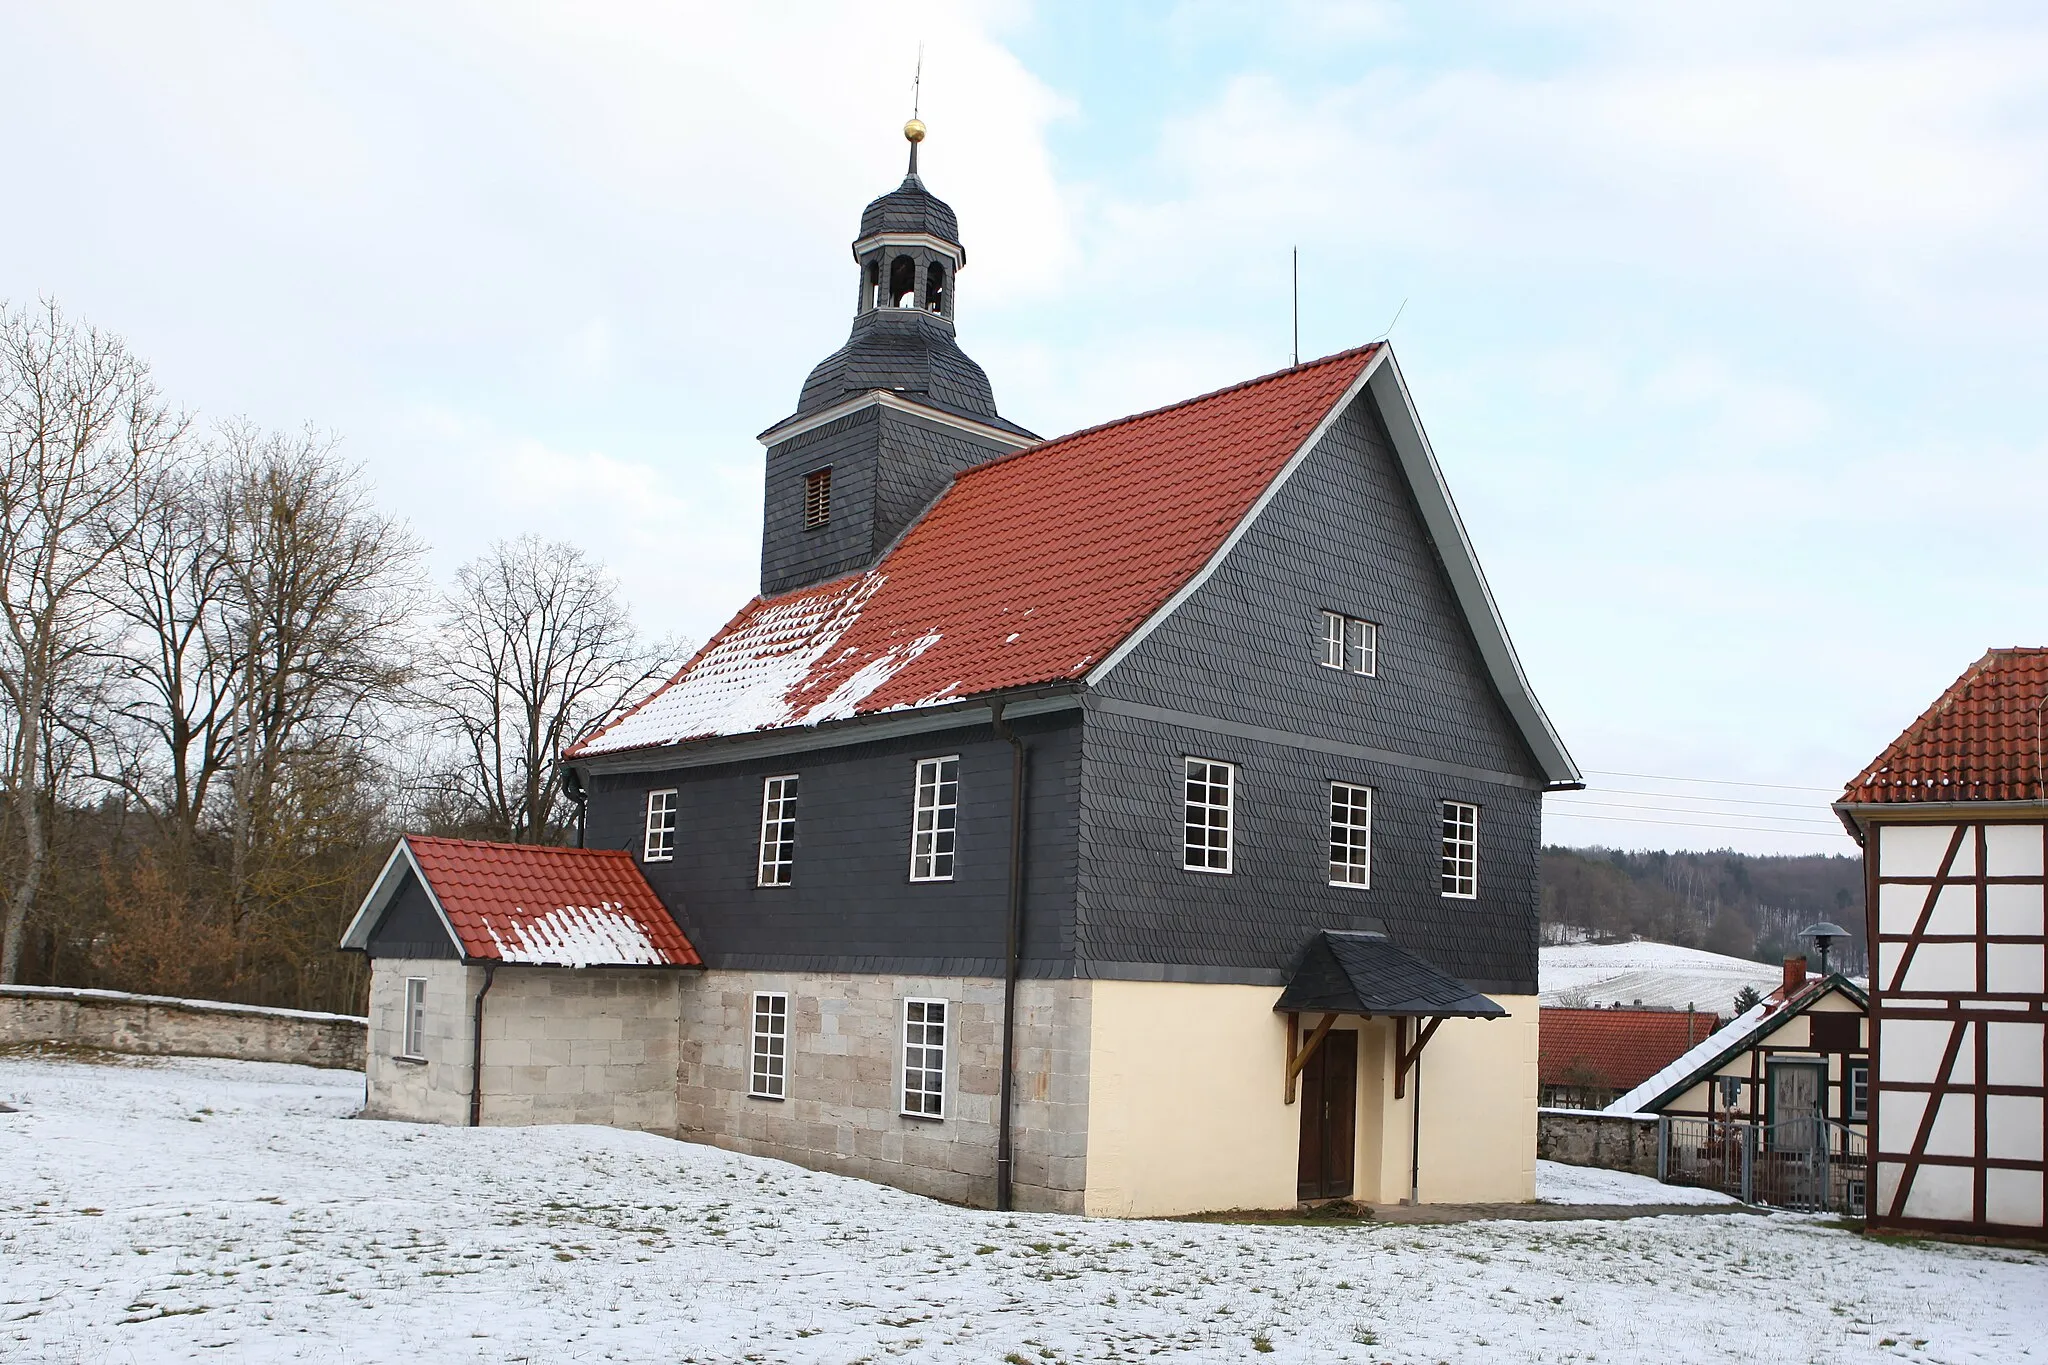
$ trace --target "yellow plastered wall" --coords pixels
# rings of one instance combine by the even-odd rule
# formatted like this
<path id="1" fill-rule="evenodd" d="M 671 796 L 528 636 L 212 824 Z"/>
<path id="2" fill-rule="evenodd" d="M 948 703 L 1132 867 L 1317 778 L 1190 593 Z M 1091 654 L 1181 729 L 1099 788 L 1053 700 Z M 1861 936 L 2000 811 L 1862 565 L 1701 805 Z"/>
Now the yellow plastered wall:
<path id="1" fill-rule="evenodd" d="M 1449 1019 L 1438 1028 L 1421 1054 L 1420 1197 L 1423 1203 L 1521 1203 L 1534 1198 L 1538 1079 L 1538 997 L 1494 996 L 1509 1016 L 1493 1020 Z M 1361 1100 L 1356 1197 L 1366 1202 L 1393 1203 L 1408 1199 L 1414 1143 L 1415 1078 L 1412 1069 L 1402 1099 L 1394 1099 L 1394 1024 L 1378 1020 L 1369 1022 L 1361 1036 Z"/>
<path id="2" fill-rule="evenodd" d="M 1273 1010 L 1279 988 L 1097 980 L 1092 993 L 1085 1213 L 1106 1216 L 1161 1216 L 1210 1210 L 1283 1208 L 1294 1205 L 1298 1151 L 1298 1111 L 1282 1102 L 1286 1024 Z"/>
<path id="3" fill-rule="evenodd" d="M 1280 990 L 1271 987 L 1099 981 L 1093 983 L 1085 1211 L 1096 1216 L 1161 1216 L 1210 1210 L 1285 1208 L 1296 1202 L 1300 1110 L 1283 1099 L 1286 1021 L 1272 1010 Z M 1421 1191 L 1424 1202 L 1517 1202 L 1534 1198 L 1538 1005 L 1535 997 L 1501 997 L 1510 1019 L 1445 1021 L 1424 1051 Z M 1346 1019 L 1339 1026 L 1360 1030 L 1357 1198 L 1392 1203 L 1408 1195 L 1412 1096 L 1393 1101 L 1392 1024 Z"/>

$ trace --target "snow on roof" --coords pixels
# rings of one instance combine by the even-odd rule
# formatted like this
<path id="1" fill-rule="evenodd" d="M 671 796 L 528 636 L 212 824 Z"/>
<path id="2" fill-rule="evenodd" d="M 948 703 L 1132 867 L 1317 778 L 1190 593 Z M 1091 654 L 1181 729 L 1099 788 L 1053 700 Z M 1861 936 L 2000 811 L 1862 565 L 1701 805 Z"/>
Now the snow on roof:
<path id="1" fill-rule="evenodd" d="M 405 835 L 343 938 L 344 948 L 364 949 L 408 872 L 416 872 L 466 960 L 573 967 L 604 966 L 699 966 L 701 959 L 627 851 L 572 849 Z"/>
<path id="2" fill-rule="evenodd" d="M 1073 681 L 1111 653 L 1199 572 L 1379 353 L 1373 344 L 1160 409 L 1093 428 L 967 469 L 873 570 L 749 604 L 655 695 L 569 751 L 582 757 L 939 704 L 1007 689 Z"/>
<path id="3" fill-rule="evenodd" d="M 1614 1114 L 1635 1114 L 1658 1102 L 1672 1089 L 1690 1083 L 1696 1075 L 1724 1054 L 1746 1046 L 1845 981 L 1840 975 L 1808 975 L 1806 983 L 1786 997 L 1782 983 L 1775 991 L 1628 1092 L 1615 1099 L 1603 1112 Z M 1855 980 L 1847 980 L 1848 987 L 1857 987 Z M 1855 989 L 1844 993 L 1855 998 Z"/>
<path id="4" fill-rule="evenodd" d="M 1606 945 L 1577 944 L 1543 947 L 1539 953 L 1540 1003 L 1547 1006 L 1637 1005 L 1675 1009 L 1693 1008 L 1718 1013 L 1731 1009 L 1735 996 L 1745 985 L 1766 993 L 1782 984 L 1782 967 L 1705 951 L 1646 941 Z"/>

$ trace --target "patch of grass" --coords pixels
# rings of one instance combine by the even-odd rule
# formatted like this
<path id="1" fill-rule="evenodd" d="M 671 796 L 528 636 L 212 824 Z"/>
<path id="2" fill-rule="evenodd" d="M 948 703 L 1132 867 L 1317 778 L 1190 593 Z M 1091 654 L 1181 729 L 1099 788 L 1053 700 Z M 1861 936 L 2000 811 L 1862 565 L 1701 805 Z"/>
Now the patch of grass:
<path id="1" fill-rule="evenodd" d="M 1264 1334 L 1257 1334 L 1252 1339 L 1252 1346 L 1255 1351 L 1261 1353 L 1272 1353 L 1275 1349 L 1269 1337 Z"/>

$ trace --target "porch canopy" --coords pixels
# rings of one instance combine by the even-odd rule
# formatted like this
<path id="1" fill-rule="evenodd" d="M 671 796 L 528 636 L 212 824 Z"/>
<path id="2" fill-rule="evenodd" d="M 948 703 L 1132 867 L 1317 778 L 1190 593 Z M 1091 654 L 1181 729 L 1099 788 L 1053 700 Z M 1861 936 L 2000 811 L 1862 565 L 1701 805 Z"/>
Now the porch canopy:
<path id="1" fill-rule="evenodd" d="M 1438 1026 L 1446 1018 L 1501 1018 L 1509 1013 L 1496 1002 L 1377 932 L 1323 930 L 1311 941 L 1275 1008 L 1289 1017 L 1285 1100 L 1293 1104 L 1297 1076 L 1339 1016 L 1382 1017 L 1396 1021 L 1395 1097 L 1403 1096 L 1407 1075 Z M 1298 1039 L 1298 1016 L 1305 1013 L 1321 1013 L 1323 1018 L 1305 1042 Z M 1410 1020 L 1425 1021 L 1409 1044 Z"/>

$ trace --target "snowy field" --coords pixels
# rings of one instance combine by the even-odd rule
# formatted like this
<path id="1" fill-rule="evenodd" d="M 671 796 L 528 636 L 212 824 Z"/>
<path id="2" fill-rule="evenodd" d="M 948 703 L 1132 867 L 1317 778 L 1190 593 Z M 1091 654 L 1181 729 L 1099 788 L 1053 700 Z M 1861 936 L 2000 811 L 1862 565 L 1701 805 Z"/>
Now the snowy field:
<path id="1" fill-rule="evenodd" d="M 593 1128 L 463 1130 L 348 1120 L 362 1094 L 359 1075 L 263 1064 L 182 1060 L 109 1064 L 0 1056 L 0 1166 L 0 1359 L 9 1362 L 692 1362 L 1010 1362 L 1184 1360 L 1548 1362 L 2048 1360 L 2048 1258 L 1995 1248 L 1870 1243 L 1818 1219 L 1707 1212 L 1625 1220 L 1332 1228 L 1090 1220 L 964 1211 L 871 1185 L 653 1137 Z M 1543 1193 L 1555 1200 L 1624 1202 L 1671 1197 L 1651 1181 L 1547 1167 Z"/>

